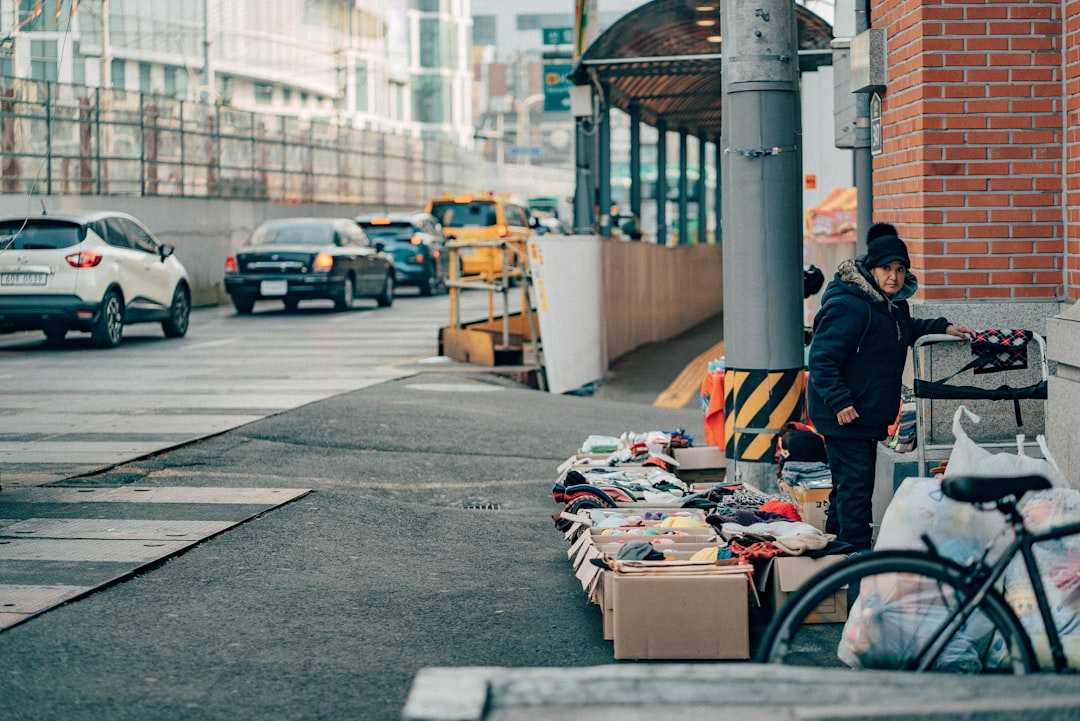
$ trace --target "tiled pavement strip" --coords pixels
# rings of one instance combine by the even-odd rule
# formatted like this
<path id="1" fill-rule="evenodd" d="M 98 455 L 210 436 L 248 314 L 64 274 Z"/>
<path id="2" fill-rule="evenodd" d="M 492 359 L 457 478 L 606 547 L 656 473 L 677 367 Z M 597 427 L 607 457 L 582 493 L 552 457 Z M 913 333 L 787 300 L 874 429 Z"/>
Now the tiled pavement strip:
<path id="1" fill-rule="evenodd" d="M 5 505 L 27 504 L 21 519 L 0 519 L 0 630 L 9 628 L 45 611 L 131 575 L 148 564 L 158 562 L 245 521 L 309 493 L 311 489 L 291 488 L 232 488 L 126 487 L 29 487 L 3 490 Z M 81 508 L 92 509 L 97 518 L 78 517 Z"/>

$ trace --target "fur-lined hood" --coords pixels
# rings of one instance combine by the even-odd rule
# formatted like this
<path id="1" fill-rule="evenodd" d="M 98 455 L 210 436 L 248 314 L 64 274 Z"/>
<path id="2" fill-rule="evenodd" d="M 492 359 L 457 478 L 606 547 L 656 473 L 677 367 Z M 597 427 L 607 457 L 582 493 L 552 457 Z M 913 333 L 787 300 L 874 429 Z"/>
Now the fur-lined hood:
<path id="1" fill-rule="evenodd" d="M 861 256 L 853 260 L 849 259 L 841 262 L 837 269 L 837 279 L 866 295 L 870 302 L 891 305 L 895 303 L 912 297 L 918 289 L 917 277 L 909 271 L 906 275 L 904 283 L 900 290 L 891 298 L 887 297 L 878 286 L 871 272 L 864 265 Z"/>

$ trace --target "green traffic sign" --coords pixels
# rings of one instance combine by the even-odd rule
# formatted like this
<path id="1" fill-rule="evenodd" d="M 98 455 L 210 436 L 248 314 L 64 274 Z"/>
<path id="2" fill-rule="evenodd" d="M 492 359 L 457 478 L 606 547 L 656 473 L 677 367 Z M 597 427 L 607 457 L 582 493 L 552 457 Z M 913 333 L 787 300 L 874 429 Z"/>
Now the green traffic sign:
<path id="1" fill-rule="evenodd" d="M 567 76 L 574 67 L 569 63 L 553 63 L 544 65 L 544 112 L 551 112 L 570 111 L 570 91 L 571 83 Z"/>
<path id="2" fill-rule="evenodd" d="M 553 45 L 572 44 L 574 40 L 573 27 L 558 27 L 556 28 L 543 28 L 543 45 Z"/>

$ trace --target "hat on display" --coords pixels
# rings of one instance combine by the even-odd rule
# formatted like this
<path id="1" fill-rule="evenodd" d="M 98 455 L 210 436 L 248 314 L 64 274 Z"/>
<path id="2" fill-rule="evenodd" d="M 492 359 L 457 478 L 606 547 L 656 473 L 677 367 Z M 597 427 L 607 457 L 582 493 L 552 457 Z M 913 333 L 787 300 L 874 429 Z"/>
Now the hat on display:
<path id="1" fill-rule="evenodd" d="M 786 447 L 789 461 L 814 462 L 828 463 L 828 459 L 823 438 L 813 431 L 797 430 L 786 439 Z"/>
<path id="2" fill-rule="evenodd" d="M 874 268 L 884 266 L 894 261 L 900 261 L 906 268 L 910 268 L 910 261 L 906 245 L 901 239 L 895 236 L 887 235 L 872 238 L 868 241 L 864 264 L 867 268 Z"/>

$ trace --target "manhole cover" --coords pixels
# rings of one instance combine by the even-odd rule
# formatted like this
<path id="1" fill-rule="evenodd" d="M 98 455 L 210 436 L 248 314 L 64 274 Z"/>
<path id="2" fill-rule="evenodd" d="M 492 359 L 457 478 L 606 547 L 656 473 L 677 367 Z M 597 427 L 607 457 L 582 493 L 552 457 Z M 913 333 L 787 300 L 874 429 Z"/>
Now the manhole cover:
<path id="1" fill-rule="evenodd" d="M 463 508 L 469 510 L 500 510 L 502 506 L 498 503 L 486 501 L 467 500 L 463 502 Z"/>

